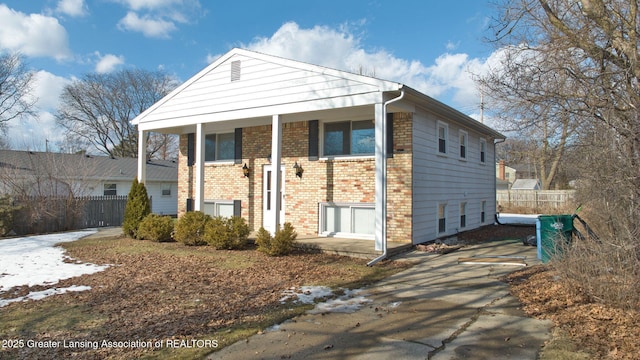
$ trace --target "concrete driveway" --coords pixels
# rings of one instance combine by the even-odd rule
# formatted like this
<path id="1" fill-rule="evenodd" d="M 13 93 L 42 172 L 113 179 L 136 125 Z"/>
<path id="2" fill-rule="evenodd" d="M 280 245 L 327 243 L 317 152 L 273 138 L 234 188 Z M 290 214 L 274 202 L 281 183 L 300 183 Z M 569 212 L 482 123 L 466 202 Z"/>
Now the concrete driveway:
<path id="1" fill-rule="evenodd" d="M 523 246 L 521 242 L 509 240 L 491 242 L 470 246 L 445 255 L 436 255 L 415 251 L 404 254 L 400 258 L 416 262 L 415 266 L 365 289 L 358 296 L 365 296 L 358 311 L 350 313 L 322 312 L 313 311 L 290 320 L 270 330 L 241 341 L 212 354 L 211 359 L 427 359 L 535 359 L 545 341 L 550 338 L 551 322 L 527 318 L 520 309 L 518 301 L 509 294 L 508 285 L 498 279 L 521 266 L 500 264 L 504 262 L 523 262 L 530 266 L 538 263 L 535 247 Z"/>

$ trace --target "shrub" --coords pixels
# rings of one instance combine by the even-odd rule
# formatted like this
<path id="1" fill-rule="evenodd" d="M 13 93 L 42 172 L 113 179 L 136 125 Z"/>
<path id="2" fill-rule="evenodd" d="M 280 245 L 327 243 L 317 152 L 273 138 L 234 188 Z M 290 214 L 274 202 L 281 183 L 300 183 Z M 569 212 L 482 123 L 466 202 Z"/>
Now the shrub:
<path id="1" fill-rule="evenodd" d="M 18 210 L 20 210 L 20 207 L 15 206 L 11 203 L 13 202 L 11 198 L 7 196 L 3 196 L 5 197 L 0 197 L 0 236 L 3 236 L 11 232 L 13 228 L 15 215 Z"/>
<path id="2" fill-rule="evenodd" d="M 234 216 L 229 218 L 216 217 L 207 223 L 205 230 L 205 239 L 207 243 L 217 249 L 241 249 L 246 247 L 250 230 L 246 222 L 243 218 Z"/>
<path id="3" fill-rule="evenodd" d="M 270 256 L 280 256 L 290 254 L 293 249 L 297 235 L 291 223 L 285 223 L 283 229 L 278 228 L 273 238 L 270 233 L 261 227 L 257 234 L 256 243 L 258 246 L 257 250 L 262 252 Z"/>
<path id="4" fill-rule="evenodd" d="M 133 182 L 133 183 L 129 192 L 124 214 L 123 225 L 123 232 L 128 236 L 135 238 L 139 238 L 138 231 L 139 224 L 145 217 L 151 213 L 149 198 L 144 183 L 139 183 L 136 177 Z"/>
<path id="5" fill-rule="evenodd" d="M 199 211 L 195 211 L 191 212 L 188 212 L 180 217 L 175 225 L 174 237 L 176 241 L 180 242 L 186 245 L 195 246 L 206 245 L 205 237 L 205 229 L 207 222 L 211 221 L 211 216 Z"/>
<path id="6" fill-rule="evenodd" d="M 172 235 L 174 228 L 173 218 L 166 216 L 162 216 L 155 214 L 151 214 L 147 216 L 140 222 L 138 230 L 138 238 L 145 239 L 157 242 L 167 242 L 172 240 Z"/>

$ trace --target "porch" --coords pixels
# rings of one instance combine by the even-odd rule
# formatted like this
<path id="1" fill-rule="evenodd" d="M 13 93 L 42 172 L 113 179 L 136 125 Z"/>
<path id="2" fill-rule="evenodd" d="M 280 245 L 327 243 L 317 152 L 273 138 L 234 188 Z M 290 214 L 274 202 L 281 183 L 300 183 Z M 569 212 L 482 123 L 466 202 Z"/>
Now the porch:
<path id="1" fill-rule="evenodd" d="M 347 238 L 325 237 L 298 237 L 296 246 L 303 249 L 322 252 L 324 253 L 345 256 L 369 259 L 373 259 L 382 254 L 382 251 L 374 251 L 374 241 L 368 240 Z M 388 242 L 387 256 L 390 257 L 410 250 L 413 244 L 405 242 Z"/>

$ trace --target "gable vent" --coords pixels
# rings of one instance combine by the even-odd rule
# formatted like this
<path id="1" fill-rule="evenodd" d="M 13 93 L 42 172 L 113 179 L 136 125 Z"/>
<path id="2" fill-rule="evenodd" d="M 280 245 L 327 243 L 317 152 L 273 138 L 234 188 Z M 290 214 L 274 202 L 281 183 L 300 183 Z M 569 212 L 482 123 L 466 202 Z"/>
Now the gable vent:
<path id="1" fill-rule="evenodd" d="M 240 80 L 241 72 L 241 60 L 231 61 L 231 81 L 236 81 Z"/>

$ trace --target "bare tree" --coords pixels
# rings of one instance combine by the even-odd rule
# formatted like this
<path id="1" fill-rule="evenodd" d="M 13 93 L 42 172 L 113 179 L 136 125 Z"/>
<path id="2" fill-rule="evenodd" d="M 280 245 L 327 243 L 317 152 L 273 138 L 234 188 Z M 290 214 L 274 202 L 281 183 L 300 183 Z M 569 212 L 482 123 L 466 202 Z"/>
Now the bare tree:
<path id="1" fill-rule="evenodd" d="M 553 175 L 554 163 L 559 163 L 568 144 L 584 147 L 589 144 L 601 150 L 616 150 L 625 161 L 620 160 L 619 168 L 634 169 L 635 174 L 629 178 L 627 183 L 633 194 L 633 199 L 640 197 L 640 120 L 637 113 L 640 102 L 640 77 L 639 28 L 638 0 L 592 0 L 572 1 L 550 0 L 509 0 L 500 4 L 501 16 L 494 21 L 495 42 L 504 52 L 503 59 L 482 82 L 496 102 L 505 118 L 510 118 L 514 130 L 533 128 L 538 131 L 542 160 L 538 161 L 541 171 L 549 171 L 548 177 Z M 594 133 L 602 134 L 604 130 L 607 135 L 594 144 L 591 140 Z M 550 166 L 540 165 L 550 160 Z M 610 164 L 611 159 L 600 159 Z M 635 214 L 640 218 L 640 211 Z"/>
<path id="2" fill-rule="evenodd" d="M 24 116 L 33 114 L 33 109 L 37 99 L 29 95 L 32 89 L 33 79 L 33 72 L 27 70 L 22 57 L 18 54 L 5 54 L 0 56 L 0 131 L 6 131 L 7 122 Z"/>
<path id="3" fill-rule="evenodd" d="M 506 54 L 501 64 L 483 83 L 499 101 L 506 114 L 514 114 L 519 126 L 541 129 L 540 145 L 543 149 L 545 141 L 570 144 L 575 147 L 571 157 L 579 162 L 578 197 L 585 202 L 589 218 L 597 224 L 601 241 L 587 247 L 583 254 L 569 253 L 571 267 L 565 265 L 560 272 L 580 283 L 576 285 L 596 299 L 611 299 L 624 308 L 637 308 L 640 301 L 637 290 L 640 265 L 640 127 L 640 14 L 637 0 L 505 0 L 500 4 L 501 16 L 494 22 L 495 42 Z"/>
<path id="4" fill-rule="evenodd" d="M 129 122 L 136 116 L 158 101 L 177 85 L 176 80 L 172 77 L 162 72 L 153 72 L 142 70 L 124 70 L 109 74 L 89 74 L 65 87 L 61 96 L 61 104 L 58 110 L 57 123 L 73 136 L 87 141 L 100 151 L 110 156 L 125 157 L 137 157 L 137 129 Z M 150 156 L 159 149 L 152 148 Z"/>

